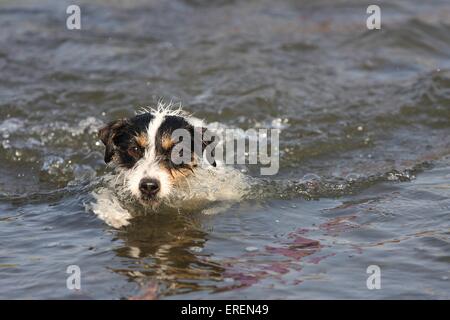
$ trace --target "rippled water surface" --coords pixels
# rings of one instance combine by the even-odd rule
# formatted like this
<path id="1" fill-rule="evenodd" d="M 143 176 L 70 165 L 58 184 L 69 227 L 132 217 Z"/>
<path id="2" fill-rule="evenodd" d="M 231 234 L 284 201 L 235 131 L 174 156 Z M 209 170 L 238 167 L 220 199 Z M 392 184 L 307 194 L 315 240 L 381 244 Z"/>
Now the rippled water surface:
<path id="1" fill-rule="evenodd" d="M 397 298 L 450 299 L 450 3 L 446 1 L 381 1 L 382 30 L 366 30 L 366 4 L 360 1 L 204 1 L 200 0 L 150 1 L 81 1 L 82 30 L 66 30 L 66 9 L 71 1 L 1 1 L 0 12 L 0 298 L 160 298 L 268 298 L 281 299 L 304 298 Z M 138 107 L 155 104 L 160 98 L 181 102 L 186 110 L 207 121 L 244 129 L 261 127 L 280 128 L 280 170 L 277 175 L 261 178 L 253 167 L 247 173 L 259 181 L 251 198 L 227 206 L 219 213 L 207 216 L 201 212 L 163 212 L 136 217 L 129 226 L 115 230 L 88 209 L 93 193 L 108 170 L 103 163 L 103 149 L 95 134 L 104 122 L 133 114 Z M 83 273 L 80 292 L 66 289 L 66 267 L 77 264 Z M 378 265 L 381 269 L 381 290 L 367 290 L 367 266 Z"/>

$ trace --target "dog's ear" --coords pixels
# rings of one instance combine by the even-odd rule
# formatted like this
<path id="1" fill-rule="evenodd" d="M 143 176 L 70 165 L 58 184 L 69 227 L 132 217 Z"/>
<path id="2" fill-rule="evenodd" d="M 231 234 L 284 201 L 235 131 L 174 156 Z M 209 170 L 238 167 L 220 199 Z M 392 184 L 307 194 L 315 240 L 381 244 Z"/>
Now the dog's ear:
<path id="1" fill-rule="evenodd" d="M 197 142 L 201 147 L 201 154 L 199 151 L 198 155 L 202 158 L 204 153 L 207 146 L 213 143 L 214 143 L 214 147 L 213 145 L 211 150 L 207 150 L 206 159 L 209 164 L 215 167 L 216 167 L 216 162 L 214 158 L 215 156 L 215 149 L 216 141 L 215 136 L 211 134 L 207 128 L 203 127 L 197 127 L 194 129 L 197 133 L 193 136 L 201 137 L 201 141 Z"/>
<path id="2" fill-rule="evenodd" d="M 99 138 L 105 146 L 105 152 L 104 159 L 105 163 L 109 163 L 111 161 L 115 151 L 115 146 L 113 140 L 118 131 L 124 127 L 126 123 L 126 119 L 119 119 L 109 123 L 98 131 L 98 136 Z"/>

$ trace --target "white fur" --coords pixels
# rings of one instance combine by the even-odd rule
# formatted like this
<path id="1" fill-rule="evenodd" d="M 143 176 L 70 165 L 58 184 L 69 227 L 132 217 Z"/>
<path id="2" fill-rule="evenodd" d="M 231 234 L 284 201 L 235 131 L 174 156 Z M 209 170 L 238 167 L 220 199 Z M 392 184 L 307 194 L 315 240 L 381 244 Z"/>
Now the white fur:
<path id="1" fill-rule="evenodd" d="M 87 205 L 86 208 L 92 210 L 99 218 L 103 220 L 109 225 L 115 228 L 119 228 L 128 225 L 129 221 L 132 217 L 130 213 L 121 205 L 119 199 L 107 188 L 102 187 L 97 190 L 92 194 L 95 200 L 95 201 Z"/>

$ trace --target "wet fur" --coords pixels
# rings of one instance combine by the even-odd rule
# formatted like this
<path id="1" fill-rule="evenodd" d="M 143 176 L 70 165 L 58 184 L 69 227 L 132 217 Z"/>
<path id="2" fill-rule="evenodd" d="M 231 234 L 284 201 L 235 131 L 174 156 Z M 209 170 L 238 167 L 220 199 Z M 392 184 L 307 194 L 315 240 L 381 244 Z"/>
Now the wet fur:
<path id="1" fill-rule="evenodd" d="M 203 170 L 209 165 L 215 166 L 214 159 L 208 159 L 209 163 L 202 162 L 202 154 L 209 141 L 194 141 L 198 137 L 202 138 L 205 128 L 200 120 L 193 118 L 179 109 L 174 110 L 160 105 L 158 109 L 145 110 L 134 117 L 116 120 L 111 122 L 99 130 L 98 136 L 105 146 L 104 161 L 108 164 L 113 164 L 119 171 L 118 177 L 123 179 L 123 184 L 128 192 L 142 204 L 154 208 L 158 206 L 160 202 L 176 192 L 177 188 L 184 187 L 190 183 L 186 180 L 198 170 Z M 189 163 L 176 164 L 171 161 L 171 153 L 177 142 L 172 140 L 171 136 L 175 129 L 186 129 L 191 135 L 191 159 Z M 146 199 L 139 189 L 140 181 L 145 178 L 157 179 L 160 183 L 160 189 L 157 195 L 151 199 Z M 196 150 L 195 145 L 200 145 L 202 150 Z"/>

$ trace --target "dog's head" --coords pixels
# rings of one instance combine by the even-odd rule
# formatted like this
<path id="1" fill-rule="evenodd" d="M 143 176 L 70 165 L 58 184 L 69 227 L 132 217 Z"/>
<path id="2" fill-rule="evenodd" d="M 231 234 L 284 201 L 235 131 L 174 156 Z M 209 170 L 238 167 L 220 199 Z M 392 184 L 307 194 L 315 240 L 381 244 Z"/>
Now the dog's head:
<path id="1" fill-rule="evenodd" d="M 175 113 L 164 111 L 153 111 L 140 114 L 134 117 L 113 121 L 99 130 L 98 134 L 106 149 L 104 159 L 106 163 L 113 163 L 120 169 L 125 178 L 125 188 L 144 205 L 157 206 L 164 198 L 169 196 L 183 180 L 188 179 L 199 167 L 204 165 L 203 156 L 206 146 L 213 141 L 206 141 L 204 133 L 206 129 L 188 117 L 179 112 Z M 207 157 L 206 165 L 216 166 L 211 153 Z"/>

